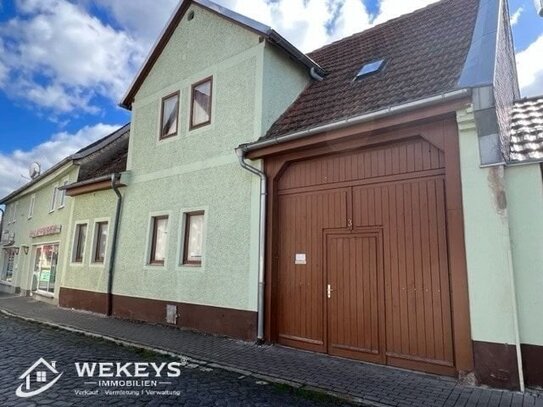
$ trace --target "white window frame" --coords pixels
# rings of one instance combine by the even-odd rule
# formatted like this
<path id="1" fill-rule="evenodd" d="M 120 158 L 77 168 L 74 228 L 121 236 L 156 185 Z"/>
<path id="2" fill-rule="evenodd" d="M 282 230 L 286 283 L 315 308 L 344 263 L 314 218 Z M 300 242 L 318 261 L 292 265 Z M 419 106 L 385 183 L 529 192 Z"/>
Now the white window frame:
<path id="1" fill-rule="evenodd" d="M 53 213 L 56 210 L 57 200 L 58 184 L 54 184 L 56 185 L 53 185 L 53 190 L 51 198 L 49 213 Z"/>
<path id="2" fill-rule="evenodd" d="M 36 194 L 33 194 L 32 196 L 31 194 L 29 207 L 28 218 L 29 220 L 32 219 L 32 218 L 34 214 L 36 198 Z"/>
<path id="3" fill-rule="evenodd" d="M 58 197 L 58 209 L 61 209 L 65 207 L 66 194 L 66 190 L 64 189 L 60 191 L 60 195 Z M 68 185 L 69 181 L 68 179 L 65 179 L 62 184 L 62 186 L 64 186 Z"/>
<path id="4" fill-rule="evenodd" d="M 85 260 L 87 252 L 87 245 L 89 234 L 89 220 L 82 220 L 74 223 L 74 228 L 72 236 L 70 252 L 70 267 L 83 267 L 85 264 Z M 77 233 L 80 225 L 87 225 L 85 240 L 83 245 L 82 262 L 75 262 L 76 250 L 76 240 L 78 236 Z"/>
<path id="5" fill-rule="evenodd" d="M 13 286 L 15 279 L 16 273 L 18 266 L 18 258 L 19 254 L 15 253 L 13 255 L 13 261 L 11 273 L 12 273 L 11 277 L 11 281 L 6 281 L 7 267 L 9 262 L 9 258 L 12 254 L 4 251 L 4 256 L 0 265 L 0 285 Z"/>
<path id="6" fill-rule="evenodd" d="M 108 262 L 109 246 L 110 239 L 111 223 L 110 218 L 96 218 L 93 222 L 93 227 L 92 234 L 93 238 L 91 248 L 91 255 L 89 261 L 91 267 L 104 268 Z M 98 224 L 103 222 L 107 222 L 108 228 L 108 232 L 106 240 L 106 247 L 104 257 L 104 263 L 95 262 L 95 258 L 96 248 L 98 241 Z"/>
<path id="7" fill-rule="evenodd" d="M 167 91 L 160 97 L 158 102 L 159 104 L 159 114 L 157 122 L 157 127 L 158 131 L 155 144 L 160 145 L 176 141 L 180 139 L 182 126 L 182 99 L 184 90 L 180 88 L 176 90 Z M 163 110 L 163 101 L 169 97 L 174 97 L 176 93 L 179 99 L 178 104 L 177 121 L 178 119 L 177 128 L 177 132 L 174 136 L 161 137 L 162 133 L 162 126 L 163 122 L 162 118 Z"/>
<path id="8" fill-rule="evenodd" d="M 4 224 L 10 225 L 11 223 L 11 209 L 12 211 L 11 204 L 5 206 L 5 211 L 3 215 L 3 221 L 6 223 Z"/>
<path id="9" fill-rule="evenodd" d="M 171 240 L 171 234 L 173 219 L 171 211 L 158 211 L 156 212 L 150 212 L 148 215 L 148 221 L 146 239 L 146 245 L 144 261 L 144 270 L 158 270 L 167 269 L 169 260 L 169 247 Z M 167 236 L 166 241 L 166 254 L 163 265 L 157 264 L 151 264 L 150 261 L 153 230 L 153 218 L 162 216 L 168 216 Z"/>
<path id="10" fill-rule="evenodd" d="M 12 218 L 10 223 L 16 223 L 16 219 L 18 206 L 19 201 L 17 201 L 13 204 L 11 214 L 11 218 Z"/>
<path id="11" fill-rule="evenodd" d="M 177 252 L 176 269 L 179 271 L 200 273 L 206 271 L 207 254 L 207 236 L 209 217 L 209 206 L 200 206 L 198 207 L 182 208 L 180 212 L 180 216 L 179 235 L 177 241 Z M 183 264 L 185 241 L 187 214 L 193 213 L 196 212 L 204 212 L 203 232 L 202 243 L 202 258 L 201 265 L 193 265 Z"/>

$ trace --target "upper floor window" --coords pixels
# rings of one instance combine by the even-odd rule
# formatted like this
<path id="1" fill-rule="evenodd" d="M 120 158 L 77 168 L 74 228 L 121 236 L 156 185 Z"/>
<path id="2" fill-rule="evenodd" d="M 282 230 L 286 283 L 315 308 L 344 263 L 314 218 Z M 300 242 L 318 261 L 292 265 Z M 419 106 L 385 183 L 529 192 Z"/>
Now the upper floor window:
<path id="1" fill-rule="evenodd" d="M 152 218 L 152 225 L 151 244 L 150 251 L 149 264 L 154 265 L 164 265 L 166 257 L 167 247 L 168 220 L 168 216 L 157 216 Z"/>
<path id="2" fill-rule="evenodd" d="M 11 213 L 12 217 L 11 222 L 14 223 L 16 222 L 17 217 L 17 213 L 18 201 L 13 204 Z"/>
<path id="3" fill-rule="evenodd" d="M 62 208 L 64 208 L 65 204 L 66 196 L 66 191 L 67 190 L 63 189 L 60 191 L 59 200 L 59 209 Z M 63 182 L 63 186 L 66 186 L 69 182 L 70 181 L 66 180 Z"/>
<path id="4" fill-rule="evenodd" d="M 179 91 L 167 96 L 162 99 L 161 116 L 160 139 L 164 139 L 170 137 L 172 137 L 176 135 L 178 131 L 179 98 Z"/>
<path id="5" fill-rule="evenodd" d="M 197 83 L 192 86 L 191 107 L 191 115 L 190 128 L 192 129 L 207 125 L 211 123 L 212 92 L 212 76 Z"/>
<path id="6" fill-rule="evenodd" d="M 50 212 L 53 212 L 55 209 L 56 205 L 57 193 L 58 189 L 57 186 L 54 186 L 52 194 L 50 208 Z"/>
<path id="7" fill-rule="evenodd" d="M 73 260 L 72 258 L 73 263 L 83 263 L 85 244 L 86 240 L 87 228 L 87 224 L 77 224 L 75 233 L 73 251 Z"/>
<path id="8" fill-rule="evenodd" d="M 35 205 L 36 195 L 32 195 L 30 199 L 29 210 L 28 215 L 28 219 L 31 219 L 33 216 Z"/>

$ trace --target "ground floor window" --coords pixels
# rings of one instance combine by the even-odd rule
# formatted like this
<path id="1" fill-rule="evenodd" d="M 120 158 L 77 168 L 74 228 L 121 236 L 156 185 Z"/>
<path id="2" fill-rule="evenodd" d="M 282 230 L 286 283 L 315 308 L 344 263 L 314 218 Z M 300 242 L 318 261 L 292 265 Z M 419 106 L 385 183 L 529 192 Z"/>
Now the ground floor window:
<path id="1" fill-rule="evenodd" d="M 183 247 L 183 255 L 182 264 L 189 265 L 200 266 L 202 262 L 203 250 L 204 211 L 185 213 L 185 231 Z"/>
<path id="2" fill-rule="evenodd" d="M 4 263 L 1 271 L 0 278 L 3 282 L 11 283 L 13 279 L 13 274 L 15 261 L 17 250 L 13 248 L 6 248 L 4 254 Z"/>
<path id="3" fill-rule="evenodd" d="M 55 289 L 56 276 L 58 261 L 58 244 L 53 244 L 51 245 L 45 245 L 36 247 L 33 275 L 33 289 L 36 290 L 53 294 Z"/>
<path id="4" fill-rule="evenodd" d="M 154 265 L 164 265 L 166 257 L 167 247 L 168 221 L 168 216 L 156 216 L 152 218 L 152 227 L 151 242 L 149 264 Z"/>
<path id="5" fill-rule="evenodd" d="M 93 259 L 93 263 L 104 263 L 106 251 L 107 244 L 108 228 L 108 222 L 97 222 L 95 225 L 94 250 Z"/>

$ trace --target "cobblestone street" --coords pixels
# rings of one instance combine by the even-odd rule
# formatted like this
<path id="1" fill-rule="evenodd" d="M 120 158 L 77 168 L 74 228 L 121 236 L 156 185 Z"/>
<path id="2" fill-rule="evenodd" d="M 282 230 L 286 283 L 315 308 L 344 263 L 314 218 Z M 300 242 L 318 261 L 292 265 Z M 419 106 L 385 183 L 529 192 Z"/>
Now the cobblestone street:
<path id="1" fill-rule="evenodd" d="M 310 393 L 296 392 L 292 389 L 260 381 L 254 378 L 184 362 L 180 377 L 173 379 L 166 379 L 172 384 L 143 388 L 139 387 L 106 388 L 85 384 L 86 379 L 77 377 L 75 362 L 153 362 L 157 363 L 177 361 L 173 358 L 136 350 L 111 343 L 4 317 L 0 317 L 0 350 L 2 354 L 0 369 L 0 402 L 1 406 L 30 405 L 52 405 L 56 406 L 83 405 L 103 406 L 108 405 L 157 405 L 212 406 L 319 406 L 342 405 L 339 401 Z M 50 389 L 39 395 L 26 399 L 16 397 L 16 389 L 24 382 L 18 377 L 42 357 L 48 362 L 56 361 L 56 368 L 63 373 L 58 382 Z M 132 395 L 106 395 L 107 390 L 112 391 L 121 390 L 135 393 Z M 149 391 L 168 391 L 175 394 L 157 396 L 145 394 Z M 91 395 L 76 394 L 85 391 Z"/>

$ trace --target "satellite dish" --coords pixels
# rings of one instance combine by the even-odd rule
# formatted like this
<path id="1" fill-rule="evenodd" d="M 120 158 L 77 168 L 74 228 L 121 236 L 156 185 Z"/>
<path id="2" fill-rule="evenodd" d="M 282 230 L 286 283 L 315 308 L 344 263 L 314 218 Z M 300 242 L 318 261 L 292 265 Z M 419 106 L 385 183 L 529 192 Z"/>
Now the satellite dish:
<path id="1" fill-rule="evenodd" d="M 41 175 L 41 165 L 37 162 L 33 162 L 29 168 L 29 175 L 31 179 L 34 179 Z"/>

